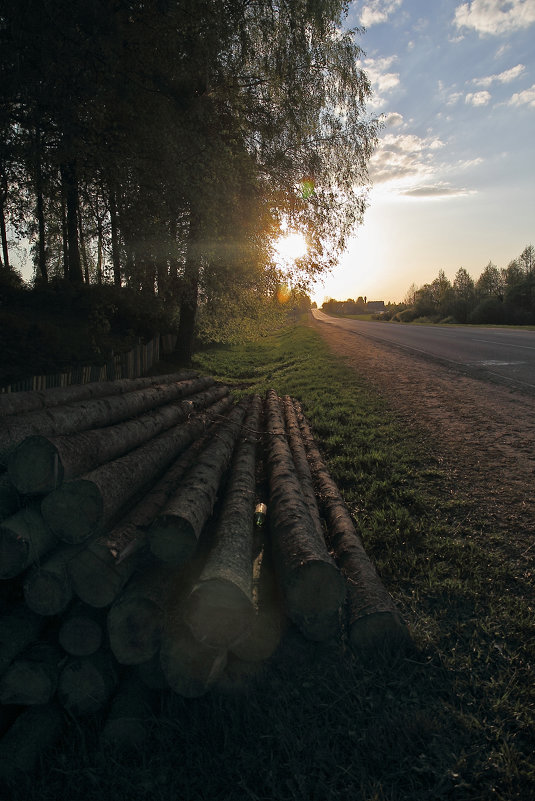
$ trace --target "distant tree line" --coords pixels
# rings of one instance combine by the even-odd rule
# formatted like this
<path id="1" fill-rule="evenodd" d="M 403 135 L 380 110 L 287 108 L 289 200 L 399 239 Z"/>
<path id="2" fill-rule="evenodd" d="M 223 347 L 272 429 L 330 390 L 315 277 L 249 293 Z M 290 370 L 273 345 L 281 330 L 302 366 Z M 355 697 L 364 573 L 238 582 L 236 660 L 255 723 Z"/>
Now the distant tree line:
<path id="1" fill-rule="evenodd" d="M 273 299 L 283 278 L 273 259 L 272 243 L 286 225 L 304 232 L 310 245 L 307 255 L 296 264 L 300 274 L 310 278 L 331 267 L 364 210 L 368 160 L 377 137 L 378 122 L 364 112 L 371 86 L 358 65 L 360 53 L 353 32 L 341 33 L 341 23 L 347 9 L 344 0 L 225 2 L 206 0 L 3 0 L 0 10 L 0 266 L 4 282 L 14 275 L 12 241 L 30 240 L 37 286 L 60 280 L 76 286 L 112 283 L 177 305 L 180 355 L 189 360 L 199 308 L 207 316 L 256 318 L 266 300 Z"/>
<path id="2" fill-rule="evenodd" d="M 464 268 L 460 268 L 451 282 L 441 269 L 433 281 L 418 288 L 413 284 L 408 291 L 403 304 L 391 315 L 393 319 L 406 322 L 424 318 L 434 322 L 451 322 L 481 324 L 535 324 L 535 248 L 531 245 L 525 247 L 521 254 L 510 262 L 506 268 L 499 269 L 492 261 L 487 264 L 477 280 L 473 279 Z"/>
<path id="3" fill-rule="evenodd" d="M 349 298 L 344 301 L 340 301 L 330 298 L 324 301 L 321 308 L 326 314 L 343 315 L 355 315 L 367 313 L 367 299 L 360 296 L 355 300 Z"/>

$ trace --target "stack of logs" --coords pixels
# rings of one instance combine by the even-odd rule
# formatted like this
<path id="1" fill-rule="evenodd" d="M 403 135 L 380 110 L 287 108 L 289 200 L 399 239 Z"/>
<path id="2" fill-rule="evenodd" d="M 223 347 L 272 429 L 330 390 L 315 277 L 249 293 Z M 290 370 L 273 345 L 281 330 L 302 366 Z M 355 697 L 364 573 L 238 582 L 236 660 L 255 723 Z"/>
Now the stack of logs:
<path id="1" fill-rule="evenodd" d="M 170 375 L 0 396 L 0 542 L 0 776 L 0 782 L 18 781 L 44 745 L 58 740 L 67 717 L 105 714 L 102 739 L 123 743 L 141 738 L 158 690 L 169 689 L 184 697 L 197 697 L 224 680 L 226 670 L 264 663 L 277 649 L 288 621 L 312 642 L 338 639 L 342 627 L 354 652 L 369 653 L 388 644 L 398 647 L 408 640 L 407 629 L 366 554 L 337 487 L 329 475 L 298 402 L 269 390 L 264 401 L 257 396 L 234 403 L 227 388 L 208 377 L 182 373 Z"/>

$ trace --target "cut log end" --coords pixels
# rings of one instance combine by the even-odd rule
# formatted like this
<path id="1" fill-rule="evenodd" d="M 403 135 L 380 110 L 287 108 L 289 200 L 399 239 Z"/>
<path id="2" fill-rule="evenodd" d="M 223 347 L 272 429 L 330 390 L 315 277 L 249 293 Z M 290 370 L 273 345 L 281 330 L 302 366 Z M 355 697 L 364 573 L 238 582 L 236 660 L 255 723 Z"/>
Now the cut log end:
<path id="1" fill-rule="evenodd" d="M 354 654 L 364 658 L 376 657 L 381 654 L 388 654 L 404 652 L 411 644 L 411 639 L 409 630 L 399 614 L 395 611 L 384 611 L 366 615 L 353 622 L 349 630 L 349 644 Z"/>
<path id="2" fill-rule="evenodd" d="M 168 517 L 164 515 L 156 520 L 148 531 L 148 538 L 151 552 L 159 559 L 165 563 L 177 567 L 188 561 L 194 554 L 197 544 L 197 538 L 192 525 L 187 520 L 174 516 Z"/>
<path id="3" fill-rule="evenodd" d="M 66 483 L 45 497 L 42 503 L 41 510 L 45 520 L 55 534 L 63 541 L 72 544 L 82 543 L 92 534 L 98 531 L 102 523 L 103 517 L 103 501 L 98 487 L 91 481 L 83 479 L 79 479 Z"/>
<path id="4" fill-rule="evenodd" d="M 339 611 L 342 605 L 345 595 L 345 585 L 343 579 L 334 564 L 318 560 L 312 561 L 296 570 L 287 585 L 286 590 L 286 601 L 288 613 L 292 620 L 296 623 L 307 638 L 320 641 L 330 639 L 335 636 L 338 626 Z"/>
<path id="5" fill-rule="evenodd" d="M 51 492 L 62 484 L 63 478 L 63 468 L 56 447 L 44 437 L 38 436 L 29 436 L 10 455 L 7 466 L 9 478 L 18 491 L 23 494 L 45 494 Z"/>
<path id="6" fill-rule="evenodd" d="M 212 687 L 224 671 L 227 661 L 227 651 L 210 647 L 197 641 L 185 625 L 181 626 L 175 625 L 172 631 L 163 640 L 160 655 L 161 666 L 170 688 L 176 693 L 185 697 L 193 698 L 202 696 Z"/>
<path id="7" fill-rule="evenodd" d="M 71 617 L 63 623 L 58 632 L 58 639 L 60 644 L 66 652 L 74 656 L 88 656 L 98 651 L 102 643 L 102 626 L 95 620 L 81 615 Z"/>
<path id="8" fill-rule="evenodd" d="M 24 584 L 24 596 L 27 606 L 33 611 L 43 616 L 56 615 L 64 611 L 72 600 L 73 594 L 71 584 L 61 576 L 39 570 L 37 567 L 26 580 Z"/>
<path id="9" fill-rule="evenodd" d="M 146 598 L 135 598 L 113 606 L 108 614 L 107 624 L 111 650 L 119 663 L 127 665 L 135 665 L 143 663 L 151 659 L 157 652 L 160 644 L 163 624 L 163 612 L 156 604 Z"/>
<path id="10" fill-rule="evenodd" d="M 235 585 L 227 581 L 215 579 L 200 582 L 194 587 L 185 605 L 184 618 L 195 638 L 200 642 L 216 648 L 227 648 L 238 642 L 245 637 L 252 625 L 255 611 L 252 601 Z"/>
<path id="11" fill-rule="evenodd" d="M 30 547 L 29 541 L 20 538 L 17 532 L 6 527 L 0 526 L 0 578 L 3 579 L 13 578 L 23 571 L 29 561 Z"/>

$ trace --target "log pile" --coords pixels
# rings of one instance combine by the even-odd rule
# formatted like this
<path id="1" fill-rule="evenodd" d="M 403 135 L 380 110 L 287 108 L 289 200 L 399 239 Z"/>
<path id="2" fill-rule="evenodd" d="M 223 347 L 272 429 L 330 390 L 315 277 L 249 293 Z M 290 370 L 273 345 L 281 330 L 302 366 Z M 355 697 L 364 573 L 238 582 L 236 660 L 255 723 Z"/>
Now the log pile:
<path id="1" fill-rule="evenodd" d="M 20 406 L 15 395 L 0 413 L 0 459 L 7 469 L 0 477 L 0 783 L 15 780 L 38 758 L 41 748 L 58 739 L 67 718 L 99 714 L 104 716 L 102 740 L 124 746 L 142 740 L 158 691 L 167 690 L 192 699 L 225 682 L 225 671 L 249 676 L 278 650 L 288 624 L 313 643 L 345 639 L 357 655 L 400 647 L 409 640 L 406 627 L 365 552 L 345 504 L 320 455 L 299 402 L 270 390 L 263 402 L 258 395 L 234 404 L 227 388 L 206 377 L 178 374 L 150 379 L 86 385 L 83 393 L 21 393 Z M 32 743 L 20 750 L 26 736 Z"/>

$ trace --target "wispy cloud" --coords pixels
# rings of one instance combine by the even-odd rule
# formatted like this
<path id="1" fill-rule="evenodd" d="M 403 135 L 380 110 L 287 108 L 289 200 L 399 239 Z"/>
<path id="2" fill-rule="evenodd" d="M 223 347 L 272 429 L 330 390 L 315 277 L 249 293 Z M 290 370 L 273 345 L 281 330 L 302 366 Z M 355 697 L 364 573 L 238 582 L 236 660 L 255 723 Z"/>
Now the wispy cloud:
<path id="1" fill-rule="evenodd" d="M 435 184 L 417 186 L 400 192 L 400 194 L 406 197 L 429 199 L 438 198 L 446 198 L 467 196 L 476 193 L 475 190 L 471 190 L 464 187 L 455 187 L 445 182 L 438 182 Z"/>
<path id="2" fill-rule="evenodd" d="M 481 34 L 498 35 L 526 28 L 535 22 L 535 3 L 531 0 L 472 0 L 458 6 L 455 10 L 454 24 L 460 29 L 466 28 L 474 30 Z"/>
<path id="3" fill-rule="evenodd" d="M 535 83 L 530 88 L 514 94 L 510 99 L 509 104 L 515 106 L 522 106 L 526 105 L 535 108 Z"/>
<path id="4" fill-rule="evenodd" d="M 402 0 L 370 0 L 363 6 L 360 18 L 360 24 L 367 28 L 375 24 L 386 22 L 391 14 L 402 5 Z"/>
<path id="5" fill-rule="evenodd" d="M 511 82 L 520 76 L 525 71 L 525 67 L 522 63 L 515 66 L 498 74 L 472 79 L 472 83 L 478 86 L 485 87 L 489 87 L 494 83 L 499 83 L 503 84 Z"/>
<path id="6" fill-rule="evenodd" d="M 372 180 L 374 184 L 393 182 L 397 184 L 401 181 L 412 184 L 421 183 L 434 172 L 433 162 L 436 151 L 442 148 L 444 144 L 438 137 L 419 137 L 413 134 L 401 134 L 387 133 L 381 140 L 378 147 L 371 160 L 370 169 Z"/>
<path id="7" fill-rule="evenodd" d="M 488 91 L 484 90 L 479 92 L 473 93 L 468 93 L 465 98 L 465 103 L 476 107 L 487 106 L 491 99 L 491 95 Z"/>
<path id="8" fill-rule="evenodd" d="M 384 94 L 390 92 L 398 86 L 400 82 L 400 78 L 399 73 L 390 70 L 393 63 L 397 60 L 397 56 L 391 56 L 387 58 L 377 59 L 370 58 L 364 61 L 363 67 L 371 83 L 374 95 L 371 104 L 373 107 L 378 108 L 383 105 L 385 101 L 383 97 Z"/>

